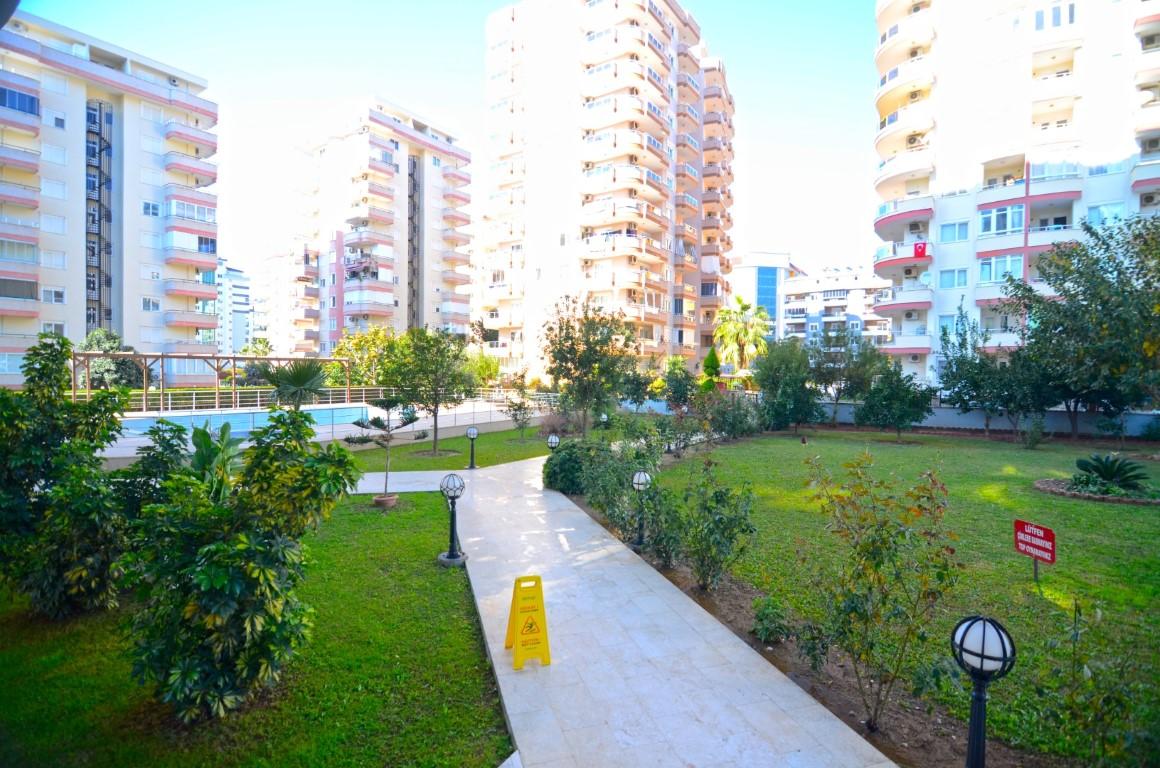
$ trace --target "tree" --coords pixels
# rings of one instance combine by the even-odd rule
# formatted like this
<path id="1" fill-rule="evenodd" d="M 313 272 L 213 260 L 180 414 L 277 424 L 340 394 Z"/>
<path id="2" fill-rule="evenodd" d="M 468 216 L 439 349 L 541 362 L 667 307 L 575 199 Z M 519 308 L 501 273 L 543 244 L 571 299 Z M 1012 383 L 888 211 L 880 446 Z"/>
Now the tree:
<path id="1" fill-rule="evenodd" d="M 720 346 L 722 362 L 734 364 L 734 375 L 746 370 L 754 359 L 764 354 L 767 348 L 766 336 L 770 333 L 770 319 L 765 307 L 749 305 L 738 295 L 735 308 L 725 307 L 718 312 L 714 340 Z"/>
<path id="2" fill-rule="evenodd" d="M 665 376 L 666 402 L 670 409 L 675 413 L 687 411 L 692 402 L 693 396 L 696 390 L 695 381 L 692 375 L 686 368 L 683 359 L 677 356 L 667 358 Z"/>
<path id="3" fill-rule="evenodd" d="M 917 383 L 913 374 L 902 375 L 901 364 L 895 363 L 877 378 L 863 403 L 855 409 L 855 422 L 859 425 L 872 425 L 883 429 L 892 428 L 896 430 L 897 439 L 901 442 L 901 431 L 911 427 L 933 413 L 930 403 L 934 393 L 933 389 Z"/>
<path id="4" fill-rule="evenodd" d="M 499 361 L 496 357 L 489 355 L 480 348 L 466 353 L 467 361 L 467 367 L 479 385 L 484 386 L 494 383 L 499 377 L 500 368 Z"/>
<path id="5" fill-rule="evenodd" d="M 398 387 L 402 400 L 431 415 L 433 419 L 432 433 L 433 437 L 432 454 L 438 454 L 439 414 L 443 408 L 456 406 L 475 391 L 476 381 L 467 366 L 464 340 L 459 336 L 440 330 L 429 330 L 425 328 L 412 328 L 406 335 L 407 350 L 403 372 L 399 380 Z"/>
<path id="6" fill-rule="evenodd" d="M 716 391 L 720 373 L 720 362 L 715 347 L 711 346 L 702 364 L 703 379 L 700 384 L 702 391 Z"/>
<path id="7" fill-rule="evenodd" d="M 253 339 L 241 348 L 240 354 L 245 356 L 268 357 L 273 354 L 272 346 L 268 339 L 260 337 Z"/>
<path id="8" fill-rule="evenodd" d="M 819 394 L 810 377 L 810 352 L 796 339 L 787 339 L 773 344 L 764 356 L 756 361 L 754 379 L 762 393 L 761 411 L 763 424 L 767 429 L 782 430 L 793 424 L 796 432 L 800 425 L 820 421 L 824 414 L 818 401 Z"/>
<path id="9" fill-rule="evenodd" d="M 989 434 L 991 419 L 1003 412 L 1000 394 L 1000 381 L 1002 374 L 997 355 L 986 352 L 985 347 L 989 337 L 988 333 L 980 328 L 977 321 L 969 319 L 960 305 L 952 334 L 948 328 L 942 327 L 940 344 L 943 361 L 941 376 L 942 401 L 958 408 L 961 414 L 977 409 L 983 412 L 985 434 Z"/>
<path id="10" fill-rule="evenodd" d="M 544 330 L 544 353 L 548 360 L 547 372 L 570 399 L 580 414 L 582 436 L 587 434 L 589 412 L 608 404 L 618 390 L 625 375 L 634 365 L 633 332 L 621 313 L 609 314 L 597 305 L 568 296 L 556 305 L 556 315 Z"/>
<path id="11" fill-rule="evenodd" d="M 404 337 L 397 336 L 392 328 L 384 326 L 371 326 L 355 334 L 345 333 L 333 350 L 332 357 L 345 359 L 349 368 L 350 382 L 353 386 L 368 387 L 397 387 L 401 376 L 400 367 L 406 356 L 406 342 Z M 347 372 L 341 363 L 332 363 L 327 365 L 328 383 L 332 386 L 345 386 Z"/>
<path id="12" fill-rule="evenodd" d="M 637 412 L 649 397 L 649 386 L 652 380 L 649 376 L 635 368 L 630 368 L 623 375 L 620 387 L 620 397 L 632 403 Z"/>
<path id="13" fill-rule="evenodd" d="M 1011 313 L 1027 318 L 1023 334 L 1025 354 L 1046 370 L 1068 414 L 1074 438 L 1078 433 L 1078 414 L 1085 406 L 1098 408 L 1111 418 L 1146 399 L 1160 400 L 1160 284 L 1160 220 L 1150 217 L 1111 223 L 1099 228 L 1084 224 L 1085 240 L 1055 244 L 1051 251 L 1039 256 L 1038 274 L 1055 295 L 1044 295 L 1033 286 L 1009 276 L 1005 289 Z"/>
<path id="14" fill-rule="evenodd" d="M 886 367 L 886 359 L 868 338 L 842 330 L 834 332 L 826 331 L 822 336 L 808 344 L 810 359 L 810 377 L 819 390 L 828 394 L 832 403 L 832 423 L 837 424 L 839 403 L 843 399 L 859 399 L 867 394 L 875 377 Z"/>
<path id="15" fill-rule="evenodd" d="M 293 360 L 282 366 L 275 366 L 268 363 L 260 363 L 258 369 L 261 377 L 274 388 L 273 397 L 274 402 L 288 405 L 295 411 L 300 410 L 302 405 L 312 401 L 324 391 L 326 380 L 326 371 L 323 363 L 315 359 L 304 358 Z"/>
<path id="16" fill-rule="evenodd" d="M 533 417 L 534 411 L 534 405 L 528 396 L 525 380 L 526 371 L 521 371 L 515 380 L 515 396 L 508 398 L 502 410 L 515 425 L 520 435 L 520 442 L 525 441 L 525 432 Z"/>
<path id="17" fill-rule="evenodd" d="M 350 444 L 357 444 L 370 440 L 384 449 L 385 453 L 383 500 L 383 506 L 393 505 L 389 491 L 389 477 L 391 458 L 390 448 L 395 432 L 416 422 L 418 417 L 413 408 L 397 396 L 373 400 L 371 405 L 385 412 L 385 417 L 375 416 L 358 420 L 353 423 L 363 429 L 378 432 L 373 437 L 365 438 L 361 435 L 344 437 L 344 441 Z M 391 412 L 399 409 L 399 423 L 392 424 Z"/>
<path id="18" fill-rule="evenodd" d="M 137 363 L 127 358 L 98 358 L 89 358 L 87 365 L 81 368 L 78 379 L 84 384 L 86 372 L 91 378 L 90 386 L 94 388 L 113 389 L 120 387 L 142 388 L 144 380 L 143 371 Z M 122 340 L 115 332 L 102 328 L 97 328 L 89 333 L 78 349 L 80 351 L 113 353 L 118 352 L 134 352 L 133 348 L 122 344 Z"/>
<path id="19" fill-rule="evenodd" d="M 995 405 L 1002 409 L 1011 425 L 1015 439 L 1019 439 L 1022 424 L 1026 417 L 1044 414 L 1047 409 L 1059 403 L 1061 398 L 1051 371 L 1045 367 L 1035 355 L 1022 348 L 1012 351 L 1006 364 L 1000 363 L 996 372 L 993 397 Z"/>

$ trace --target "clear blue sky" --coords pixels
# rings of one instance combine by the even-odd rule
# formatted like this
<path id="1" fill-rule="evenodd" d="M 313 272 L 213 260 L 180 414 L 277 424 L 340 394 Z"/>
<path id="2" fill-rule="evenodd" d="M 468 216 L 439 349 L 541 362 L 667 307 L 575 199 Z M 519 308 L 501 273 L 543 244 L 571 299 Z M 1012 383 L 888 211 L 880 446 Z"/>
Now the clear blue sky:
<path id="1" fill-rule="evenodd" d="M 220 252 L 241 265 L 287 243 L 293 223 L 285 182 L 270 183 L 288 166 L 284 158 L 307 139 L 311 122 L 325 116 L 335 102 L 378 94 L 459 135 L 470 150 L 482 141 L 483 31 L 486 14 L 506 4 L 500 0 L 331 0 L 315 3 L 262 0 L 199 0 L 194 4 L 133 2 L 129 0 L 22 0 L 20 8 L 207 78 L 211 87 L 206 95 L 220 103 Z M 750 250 L 789 250 L 801 265 L 869 263 L 876 240 L 871 227 L 877 201 L 873 191 L 875 114 L 872 101 L 876 78 L 872 57 L 876 35 L 872 0 L 791 3 L 778 0 L 686 0 L 712 53 L 723 58 L 736 103 L 734 239 L 739 256 Z"/>

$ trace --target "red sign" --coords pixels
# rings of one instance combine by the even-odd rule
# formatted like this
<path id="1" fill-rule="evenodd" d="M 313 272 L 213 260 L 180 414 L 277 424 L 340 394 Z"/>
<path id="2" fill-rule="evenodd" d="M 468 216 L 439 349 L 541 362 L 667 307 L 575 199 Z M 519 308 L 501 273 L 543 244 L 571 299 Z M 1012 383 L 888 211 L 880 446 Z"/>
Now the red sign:
<path id="1" fill-rule="evenodd" d="M 1018 552 L 1048 564 L 1054 564 L 1056 557 L 1055 535 L 1052 529 L 1036 525 L 1027 521 L 1015 520 L 1014 524 L 1015 542 L 1015 547 Z"/>

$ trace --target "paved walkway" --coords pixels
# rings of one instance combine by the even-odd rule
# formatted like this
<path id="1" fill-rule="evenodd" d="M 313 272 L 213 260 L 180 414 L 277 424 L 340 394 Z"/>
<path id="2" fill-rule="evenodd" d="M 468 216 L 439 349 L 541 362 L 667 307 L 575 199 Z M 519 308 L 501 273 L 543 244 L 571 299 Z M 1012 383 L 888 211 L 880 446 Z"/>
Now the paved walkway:
<path id="1" fill-rule="evenodd" d="M 468 487 L 459 505 L 460 540 L 469 556 L 468 570 L 519 761 L 527 768 L 554 767 L 600 768 L 620 766 L 782 766 L 798 768 L 884 768 L 892 763 L 565 497 L 541 488 L 542 458 L 461 473 Z M 514 578 L 536 574 L 543 578 L 553 662 L 546 668 L 531 660 L 517 673 L 503 644 Z"/>

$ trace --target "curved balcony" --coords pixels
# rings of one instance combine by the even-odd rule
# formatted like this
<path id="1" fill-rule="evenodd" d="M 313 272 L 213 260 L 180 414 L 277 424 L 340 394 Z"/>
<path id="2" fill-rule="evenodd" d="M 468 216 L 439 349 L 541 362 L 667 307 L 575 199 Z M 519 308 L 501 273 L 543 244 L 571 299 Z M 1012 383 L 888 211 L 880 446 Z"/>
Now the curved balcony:
<path id="1" fill-rule="evenodd" d="M 218 325 L 218 317 L 216 313 L 211 313 L 183 310 L 169 310 L 164 313 L 164 321 L 166 326 L 175 327 L 183 327 L 205 329 L 216 329 Z"/>
<path id="2" fill-rule="evenodd" d="M 35 173 L 39 171 L 40 163 L 40 154 L 38 150 L 0 142 L 0 167 L 11 168 L 15 170 L 24 171 Z"/>
<path id="3" fill-rule="evenodd" d="M 389 294 L 393 295 L 395 288 L 393 281 L 384 275 L 377 277 L 347 277 L 344 281 L 344 292 L 349 293 L 356 291 L 373 291 L 379 294 Z M 316 314 L 319 310 L 314 310 Z"/>
<path id="4" fill-rule="evenodd" d="M 880 163 L 878 173 L 875 179 L 875 187 L 879 196 L 884 199 L 896 199 L 905 196 L 907 181 L 929 177 L 933 173 L 934 167 L 933 153 L 927 146 L 918 149 L 901 152 Z"/>
<path id="5" fill-rule="evenodd" d="M 208 157 L 216 153 L 218 146 L 218 140 L 215 135 L 199 127 L 190 126 L 176 120 L 169 120 L 165 125 L 165 139 L 180 142 L 191 146 L 199 150 L 200 156 Z"/>
<path id="6" fill-rule="evenodd" d="M 39 188 L 7 181 L 0 181 L 0 203 L 6 204 L 29 209 L 35 209 L 39 208 L 41 192 Z"/>
<path id="7" fill-rule="evenodd" d="M 195 338 L 181 339 L 168 340 L 165 342 L 164 351 L 168 353 L 191 354 L 206 354 L 204 355 L 216 354 L 218 350 L 216 342 L 210 341 L 205 341 Z"/>
<path id="8" fill-rule="evenodd" d="M 682 133 L 677 136 L 676 141 L 678 157 L 681 161 L 689 162 L 700 158 L 702 150 L 702 143 L 690 134 Z"/>
<path id="9" fill-rule="evenodd" d="M 199 280 L 177 279 L 170 278 L 165 280 L 164 291 L 166 295 L 189 297 L 203 299 L 216 299 L 218 295 L 218 285 L 211 283 L 206 283 Z"/>
<path id="10" fill-rule="evenodd" d="M 1136 115 L 1135 124 L 1135 132 L 1138 139 L 1155 138 L 1160 135 L 1160 99 L 1156 99 L 1141 106 Z"/>
<path id="11" fill-rule="evenodd" d="M 645 153 L 644 135 L 640 132 L 627 129 L 605 131 L 589 136 L 584 140 L 581 152 L 582 159 L 587 162 L 598 163 L 630 155 L 640 155 Z"/>
<path id="12" fill-rule="evenodd" d="M 637 96 L 617 95 L 589 102 L 585 105 L 581 118 L 581 127 L 590 130 L 597 130 L 641 120 L 645 114 L 645 102 Z"/>
<path id="13" fill-rule="evenodd" d="M 875 62 L 879 72 L 884 72 L 908 58 L 909 51 L 916 48 L 924 48 L 931 43 L 934 37 L 934 30 L 930 8 L 925 8 L 906 16 L 882 31 L 879 37 L 879 44 L 875 54 Z"/>
<path id="14" fill-rule="evenodd" d="M 378 245 L 389 246 L 393 246 L 394 240 L 391 234 L 368 228 L 363 229 L 357 229 L 345 234 L 343 239 L 345 248 L 361 248 L 372 247 Z"/>
<path id="15" fill-rule="evenodd" d="M 705 163 L 726 163 L 732 161 L 733 157 L 733 153 L 731 144 L 729 140 L 724 138 L 706 138 L 702 145 Z"/>
<path id="16" fill-rule="evenodd" d="M 926 355 L 931 353 L 934 339 L 924 328 L 916 328 L 912 329 L 906 329 L 901 333 L 894 335 L 889 343 L 880 347 L 881 351 L 890 355 Z"/>
<path id="17" fill-rule="evenodd" d="M 351 214 L 345 221 L 355 227 L 367 227 L 370 222 L 387 226 L 393 225 L 395 220 L 393 211 L 368 204 L 360 204 L 352 207 Z"/>
<path id="18" fill-rule="evenodd" d="M 446 208 L 443 212 L 443 222 L 453 227 L 465 226 L 469 224 L 471 220 L 467 214 L 452 208 Z"/>
<path id="19" fill-rule="evenodd" d="M 875 232 L 882 239 L 888 241 L 898 241 L 903 239 L 903 233 L 908 230 L 910 222 L 921 221 L 929 222 L 933 215 L 934 198 L 930 195 L 908 196 L 880 205 L 874 222 Z"/>
<path id="20" fill-rule="evenodd" d="M 467 284 L 472 280 L 469 274 L 459 272 L 453 269 L 441 271 L 441 278 L 444 283 L 457 286 Z"/>
<path id="21" fill-rule="evenodd" d="M 1132 191 L 1136 193 L 1157 191 L 1160 187 L 1160 160 L 1152 160 L 1138 163 L 1132 170 L 1130 175 Z"/>
<path id="22" fill-rule="evenodd" d="M 910 242 L 894 242 L 885 244 L 876 251 L 874 258 L 874 272 L 881 276 L 886 272 L 891 272 L 901 268 L 925 267 L 930 265 L 933 259 L 932 244 L 925 241 L 914 241 Z"/>
<path id="23" fill-rule="evenodd" d="M 718 111 L 727 113 L 731 112 L 734 106 L 734 99 L 727 89 L 720 85 L 706 85 L 703 91 L 703 96 L 705 109 L 709 111 Z"/>
<path id="24" fill-rule="evenodd" d="M 346 302 L 343 307 L 343 315 L 348 316 L 389 317 L 394 316 L 395 310 L 393 303 L 389 304 L 367 301 Z"/>
<path id="25" fill-rule="evenodd" d="M 1143 50 L 1139 56 L 1134 83 L 1138 87 L 1151 84 L 1160 81 L 1160 47 Z"/>
<path id="26" fill-rule="evenodd" d="M 906 60 L 889 70 L 881 76 L 875 98 L 875 103 L 881 115 L 886 109 L 886 105 L 899 102 L 911 92 L 929 89 L 934 80 L 931 57 L 922 55 Z"/>
<path id="27" fill-rule="evenodd" d="M 199 187 L 214 183 L 217 179 L 218 171 L 216 166 L 199 157 L 171 151 L 164 154 L 164 167 L 166 171 L 170 172 L 187 174 L 195 178 L 195 186 Z"/>
<path id="28" fill-rule="evenodd" d="M 185 249 L 171 246 L 166 246 L 163 251 L 165 263 L 171 265 L 191 266 L 206 270 L 215 270 L 217 266 L 217 253 L 207 253 L 189 249 Z"/>
<path id="29" fill-rule="evenodd" d="M 895 111 L 880 119 L 878 132 L 875 138 L 875 149 L 881 157 L 889 157 L 899 152 L 914 148 L 922 139 L 913 137 L 924 135 L 934 127 L 933 113 L 929 99 L 923 99 Z"/>
<path id="30" fill-rule="evenodd" d="M 463 186 L 470 183 L 470 175 L 461 170 L 444 164 L 443 169 L 443 178 L 444 182 L 453 186 Z"/>
<path id="31" fill-rule="evenodd" d="M 367 161 L 368 172 L 376 177 L 380 179 L 392 179 L 398 172 L 398 166 L 394 163 L 383 160 L 381 158 L 369 157 Z"/>
<path id="32" fill-rule="evenodd" d="M 472 198 L 469 193 L 456 189 L 445 189 L 443 195 L 445 203 L 450 206 L 460 206 L 469 204 Z"/>
<path id="33" fill-rule="evenodd" d="M 908 312 L 929 310 L 933 305 L 933 293 L 930 288 L 922 287 L 914 287 L 910 288 L 894 288 L 893 290 L 880 292 L 874 303 L 874 311 L 879 314 L 888 315 Z"/>
<path id="34" fill-rule="evenodd" d="M 470 258 L 468 254 L 453 250 L 444 250 L 441 255 L 444 266 L 460 266 L 470 264 Z"/>
<path id="35" fill-rule="evenodd" d="M 1136 38 L 1142 38 L 1160 34 L 1160 8 L 1155 7 L 1156 3 L 1148 2 L 1139 2 L 1133 27 Z"/>
<path id="36" fill-rule="evenodd" d="M 451 243 L 454 245 L 465 245 L 470 241 L 470 237 L 466 234 L 453 229 L 446 229 L 443 233 L 443 239 L 447 242 Z"/>

